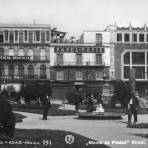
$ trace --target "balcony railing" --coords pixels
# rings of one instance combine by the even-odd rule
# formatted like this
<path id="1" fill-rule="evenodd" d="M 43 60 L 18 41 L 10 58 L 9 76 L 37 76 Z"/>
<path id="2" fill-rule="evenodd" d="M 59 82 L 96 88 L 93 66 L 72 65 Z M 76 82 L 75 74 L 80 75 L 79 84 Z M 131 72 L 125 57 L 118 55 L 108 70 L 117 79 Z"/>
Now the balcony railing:
<path id="1" fill-rule="evenodd" d="M 1 80 L 46 80 L 47 79 L 47 75 L 2 75 L 1 78 Z"/>
<path id="2" fill-rule="evenodd" d="M 55 62 L 55 64 L 54 62 L 55 66 L 105 66 L 105 63 L 101 62 L 103 63 L 89 62 L 84 62 L 80 63 L 74 62 L 65 62 L 61 63 Z"/>

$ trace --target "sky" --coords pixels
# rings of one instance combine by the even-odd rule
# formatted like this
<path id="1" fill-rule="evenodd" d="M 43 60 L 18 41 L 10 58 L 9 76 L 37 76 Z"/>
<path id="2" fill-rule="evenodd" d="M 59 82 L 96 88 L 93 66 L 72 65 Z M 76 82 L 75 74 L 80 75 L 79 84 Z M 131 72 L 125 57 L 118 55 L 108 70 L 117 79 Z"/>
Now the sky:
<path id="1" fill-rule="evenodd" d="M 116 23 L 119 26 L 128 26 L 130 22 L 134 26 L 144 26 L 144 24 L 148 24 L 148 0 L 0 0 L 0 23 L 34 23 L 41 24 L 49 24 L 53 27 L 57 27 L 58 30 L 67 32 L 71 35 L 77 36 L 81 34 L 85 30 L 104 30 L 107 25 Z"/>

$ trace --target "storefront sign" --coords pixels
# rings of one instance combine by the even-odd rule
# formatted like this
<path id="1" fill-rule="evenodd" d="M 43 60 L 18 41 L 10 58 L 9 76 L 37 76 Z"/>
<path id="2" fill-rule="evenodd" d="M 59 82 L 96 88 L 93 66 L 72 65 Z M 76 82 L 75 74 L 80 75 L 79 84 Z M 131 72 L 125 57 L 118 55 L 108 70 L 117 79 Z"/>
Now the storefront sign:
<path id="1" fill-rule="evenodd" d="M 104 53 L 104 48 L 100 47 L 102 48 L 94 47 L 86 47 L 88 48 L 84 47 L 82 48 L 70 47 L 55 47 L 54 50 L 55 53 Z"/>
<path id="2" fill-rule="evenodd" d="M 30 60 L 30 56 L 0 56 L 0 60 L 2 61 L 9 60 Z"/>

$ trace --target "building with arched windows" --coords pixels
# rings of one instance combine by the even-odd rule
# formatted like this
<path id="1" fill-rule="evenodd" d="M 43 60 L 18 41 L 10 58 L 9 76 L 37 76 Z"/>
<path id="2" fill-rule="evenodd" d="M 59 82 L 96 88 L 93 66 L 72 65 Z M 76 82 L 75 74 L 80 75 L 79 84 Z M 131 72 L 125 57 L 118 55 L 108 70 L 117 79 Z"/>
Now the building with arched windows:
<path id="1" fill-rule="evenodd" d="M 5 84 L 3 85 L 10 83 L 16 83 L 19 85 L 23 82 L 28 83 L 26 82 L 39 81 L 45 81 L 50 79 L 50 64 L 49 66 L 50 46 L 49 48 L 51 37 L 51 29 L 50 25 L 25 24 L 0 24 L 0 59 L 1 75 L 1 79 L 2 85 Z"/>
<path id="2" fill-rule="evenodd" d="M 104 78 L 109 78 L 110 56 L 110 50 L 108 44 L 107 46 L 102 44 L 102 34 L 97 34 L 95 43 L 81 43 L 77 41 L 71 41 L 65 38 L 65 32 L 58 31 L 56 28 L 51 29 L 50 25 L 24 24 L 0 24 L 0 62 L 1 74 L 0 74 L 2 85 L 13 83 L 14 84 L 29 83 L 33 81 L 37 82 L 38 81 L 43 82 L 47 80 L 51 82 L 53 92 L 52 97 L 55 98 L 65 99 L 67 92 L 75 90 L 76 87 L 83 88 L 87 86 L 92 89 L 98 89 L 98 87 L 105 83 Z"/>
<path id="3" fill-rule="evenodd" d="M 129 80 L 129 73 L 130 69 L 135 69 L 136 90 L 140 93 L 148 93 L 148 28 L 145 24 L 143 27 L 134 27 L 130 24 L 126 27 L 120 27 L 116 25 L 116 23 L 113 25 L 108 25 L 104 31 L 84 31 L 81 37 L 81 39 L 82 43 L 86 44 L 87 43 L 94 43 L 96 42 L 97 34 L 102 34 L 103 45 L 107 45 L 110 50 L 110 61 L 109 76 L 113 78 L 113 79 L 122 80 L 126 82 L 130 81 Z"/>

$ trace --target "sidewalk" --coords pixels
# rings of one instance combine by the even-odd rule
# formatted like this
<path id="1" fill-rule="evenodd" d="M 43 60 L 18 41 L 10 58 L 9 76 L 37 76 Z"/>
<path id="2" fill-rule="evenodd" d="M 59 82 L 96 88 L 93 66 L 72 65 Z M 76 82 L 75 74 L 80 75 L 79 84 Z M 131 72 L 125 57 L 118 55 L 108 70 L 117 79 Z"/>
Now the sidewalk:
<path id="1" fill-rule="evenodd" d="M 27 129 L 42 129 L 61 130 L 70 131 L 84 136 L 93 139 L 98 140 L 104 142 L 108 141 L 110 142 L 109 146 L 111 147 L 118 148 L 126 148 L 130 147 L 131 148 L 146 148 L 148 145 L 148 138 L 141 137 L 144 136 L 142 135 L 148 134 L 148 130 L 146 129 L 140 129 L 128 128 L 126 127 L 127 121 L 127 116 L 124 116 L 122 120 L 83 120 L 77 119 L 77 116 L 48 116 L 48 120 L 42 120 L 42 115 L 28 113 L 22 112 L 18 112 L 20 113 L 27 117 L 28 118 L 24 118 L 24 122 L 16 124 L 16 128 Z M 139 119 L 139 123 L 148 123 L 148 115 L 139 115 L 138 117 Z M 125 141 L 128 143 L 124 144 L 118 144 L 116 143 L 122 142 L 126 142 Z M 132 144 L 132 142 L 142 143 L 144 144 Z"/>

